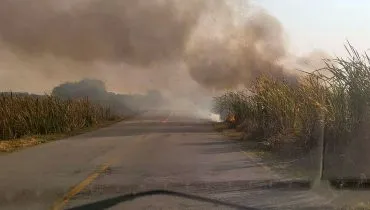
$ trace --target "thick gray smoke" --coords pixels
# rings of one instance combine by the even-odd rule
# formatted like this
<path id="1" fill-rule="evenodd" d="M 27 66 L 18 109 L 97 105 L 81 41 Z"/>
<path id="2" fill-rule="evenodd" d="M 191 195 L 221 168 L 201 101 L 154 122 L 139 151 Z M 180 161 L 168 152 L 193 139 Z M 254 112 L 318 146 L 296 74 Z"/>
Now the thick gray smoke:
<path id="1" fill-rule="evenodd" d="M 200 98 L 208 91 L 247 86 L 257 76 L 264 73 L 280 76 L 291 75 L 282 63 L 287 57 L 283 28 L 277 19 L 246 1 L 242 10 L 236 11 L 241 1 L 235 0 L 216 1 L 185 0 L 91 0 L 0 0 L 0 68 L 1 84 L 25 87 L 27 81 L 32 81 L 35 85 L 48 84 L 47 89 L 57 81 L 64 82 L 71 79 L 76 80 L 84 76 L 103 79 L 108 86 L 116 90 L 131 91 L 150 89 L 169 90 L 182 97 L 193 96 Z"/>
<path id="2" fill-rule="evenodd" d="M 198 19 L 202 4 L 196 3 L 192 0 L 185 3 L 172 1 L 154 0 L 150 1 L 144 0 L 113 0 L 83 1 L 79 0 L 68 7 L 69 1 L 43 0 L 0 0 L 0 31 L 2 39 L 12 47 L 30 54 L 51 53 L 55 55 L 82 61 L 93 61 L 97 60 L 112 61 L 122 61 L 133 64 L 145 64 L 166 59 L 173 59 L 181 56 L 189 35 Z"/>
<path id="3" fill-rule="evenodd" d="M 195 80 L 207 87 L 211 87 L 221 89 L 228 88 L 232 88 L 238 85 L 244 85 L 248 86 L 249 82 L 257 76 L 263 74 L 271 74 L 275 76 L 281 76 L 285 73 L 283 67 L 278 63 L 286 54 L 282 27 L 278 21 L 273 17 L 261 11 L 253 14 L 253 16 L 241 23 L 233 25 L 233 16 L 226 15 L 215 17 L 223 19 L 225 26 L 220 37 L 205 36 L 202 38 L 195 39 L 193 43 L 189 47 L 187 53 L 187 64 L 189 65 L 190 73 Z M 253 11 L 245 11 L 250 13 Z"/>
<path id="4" fill-rule="evenodd" d="M 155 63 L 174 61 L 185 61 L 192 78 L 204 87 L 220 89 L 233 87 L 242 84 L 247 84 L 253 78 L 262 73 L 282 74 L 283 69 L 277 62 L 285 55 L 285 44 L 282 27 L 276 19 L 262 11 L 256 11 L 250 6 L 243 12 L 250 16 L 244 20 L 233 12 L 232 5 L 224 1 L 203 1 L 155 0 L 151 1 L 141 0 L 112 0 L 108 1 L 98 0 L 61 1 L 53 0 L 0 0 L 0 35 L 3 41 L 15 51 L 33 55 L 48 54 L 85 62 L 89 61 L 122 62 L 139 66 L 149 66 Z M 213 18 L 214 22 L 206 21 Z"/>

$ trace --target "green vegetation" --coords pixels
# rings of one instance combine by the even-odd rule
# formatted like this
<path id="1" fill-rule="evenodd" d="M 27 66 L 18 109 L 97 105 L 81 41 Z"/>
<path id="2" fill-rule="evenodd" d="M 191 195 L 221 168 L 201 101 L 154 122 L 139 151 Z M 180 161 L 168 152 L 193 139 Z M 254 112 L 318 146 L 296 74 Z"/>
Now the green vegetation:
<path id="1" fill-rule="evenodd" d="M 326 67 L 311 73 L 307 73 L 299 77 L 297 81 L 290 81 L 265 75 L 256 79 L 251 87 L 243 91 L 230 91 L 221 96 L 215 98 L 214 111 L 224 116 L 232 116 L 232 120 L 228 120 L 230 125 L 244 132 L 248 136 L 262 141 L 272 149 L 288 145 L 293 145 L 308 149 L 315 145 L 321 133 L 320 122 L 324 122 L 324 136 L 327 143 L 334 143 L 338 145 L 345 145 L 355 133 L 359 133 L 360 129 L 367 130 L 363 127 L 370 119 L 369 113 L 370 103 L 370 59 L 366 54 L 360 55 L 349 43 L 347 49 L 349 58 L 337 58 L 326 61 Z"/>

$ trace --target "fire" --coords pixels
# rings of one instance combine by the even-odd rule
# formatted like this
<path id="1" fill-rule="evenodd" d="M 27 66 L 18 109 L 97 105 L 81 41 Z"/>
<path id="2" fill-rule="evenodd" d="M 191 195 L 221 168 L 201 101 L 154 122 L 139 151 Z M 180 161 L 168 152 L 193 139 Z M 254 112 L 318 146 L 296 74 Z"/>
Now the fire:
<path id="1" fill-rule="evenodd" d="M 236 119 L 235 115 L 233 114 L 229 114 L 226 120 L 227 122 L 231 123 L 235 123 Z"/>

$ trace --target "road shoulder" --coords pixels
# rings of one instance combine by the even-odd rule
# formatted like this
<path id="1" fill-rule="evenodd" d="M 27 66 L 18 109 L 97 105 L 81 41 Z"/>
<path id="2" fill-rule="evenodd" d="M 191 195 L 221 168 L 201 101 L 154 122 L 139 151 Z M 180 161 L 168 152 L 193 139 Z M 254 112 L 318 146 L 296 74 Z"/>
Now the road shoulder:
<path id="1" fill-rule="evenodd" d="M 0 155 L 2 155 L 22 150 L 23 149 L 36 146 L 42 144 L 48 143 L 67 138 L 79 135 L 97 130 L 106 127 L 108 127 L 114 124 L 122 121 L 128 119 L 126 118 L 120 118 L 115 120 L 109 121 L 90 127 L 67 133 L 52 134 L 46 135 L 38 135 L 26 136 L 18 139 L 6 140 L 1 140 L 0 143 Z"/>

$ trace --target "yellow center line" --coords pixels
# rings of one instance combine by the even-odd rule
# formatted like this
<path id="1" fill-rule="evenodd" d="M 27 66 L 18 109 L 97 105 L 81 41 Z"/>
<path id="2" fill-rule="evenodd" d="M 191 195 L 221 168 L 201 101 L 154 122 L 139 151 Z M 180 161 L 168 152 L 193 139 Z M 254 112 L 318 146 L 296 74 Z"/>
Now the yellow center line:
<path id="1" fill-rule="evenodd" d="M 75 186 L 70 190 L 59 200 L 54 203 L 51 209 L 54 210 L 61 210 L 69 201 L 72 198 L 87 187 L 89 185 L 103 173 L 107 171 L 112 162 L 110 162 L 100 166 L 95 172 L 90 175 L 85 179 Z"/>

